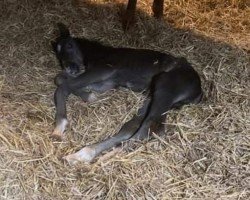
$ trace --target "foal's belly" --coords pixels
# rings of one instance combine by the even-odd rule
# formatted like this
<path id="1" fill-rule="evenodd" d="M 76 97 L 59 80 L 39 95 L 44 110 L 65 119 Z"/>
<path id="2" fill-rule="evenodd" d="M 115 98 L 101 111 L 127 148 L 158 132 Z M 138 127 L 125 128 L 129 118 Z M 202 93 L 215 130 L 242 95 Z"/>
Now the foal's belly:
<path id="1" fill-rule="evenodd" d="M 101 93 L 111 89 L 114 89 L 116 85 L 115 85 L 114 81 L 110 80 L 106 80 L 106 81 L 99 82 L 91 84 L 86 87 L 86 90 L 93 91 Z"/>

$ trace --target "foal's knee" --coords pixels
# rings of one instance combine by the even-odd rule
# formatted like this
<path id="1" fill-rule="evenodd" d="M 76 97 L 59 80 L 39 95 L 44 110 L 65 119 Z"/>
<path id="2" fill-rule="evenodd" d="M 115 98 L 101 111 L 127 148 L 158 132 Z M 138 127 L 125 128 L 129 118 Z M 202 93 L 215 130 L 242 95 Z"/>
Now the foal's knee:
<path id="1" fill-rule="evenodd" d="M 67 76 L 65 74 L 61 73 L 57 75 L 56 76 L 54 79 L 54 81 L 55 85 L 59 86 L 63 84 L 63 82 L 64 84 L 67 79 Z"/>

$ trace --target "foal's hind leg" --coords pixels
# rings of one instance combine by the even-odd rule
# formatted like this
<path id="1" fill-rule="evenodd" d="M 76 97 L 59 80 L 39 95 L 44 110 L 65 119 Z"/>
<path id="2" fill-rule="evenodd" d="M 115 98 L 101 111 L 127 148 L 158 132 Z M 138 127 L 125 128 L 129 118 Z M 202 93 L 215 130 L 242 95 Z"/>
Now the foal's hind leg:
<path id="1" fill-rule="evenodd" d="M 67 160 L 70 164 L 74 165 L 78 162 L 91 162 L 93 159 L 104 151 L 121 144 L 122 142 L 127 140 L 132 137 L 135 132 L 136 132 L 144 118 L 149 104 L 149 100 L 145 100 L 143 107 L 139 110 L 138 115 L 134 116 L 131 120 L 124 124 L 120 131 L 112 137 L 108 138 L 102 142 L 91 145 L 85 147 L 79 151 L 73 154 L 63 157 L 63 159 Z"/>
<path id="2" fill-rule="evenodd" d="M 176 73 L 173 74 L 164 73 L 157 76 L 153 81 L 151 91 L 151 98 L 152 100 L 148 108 L 147 114 L 144 119 L 140 127 L 135 134 L 131 139 L 141 140 L 152 137 L 152 132 L 161 133 L 164 128 L 163 123 L 165 119 L 165 113 L 170 110 L 176 107 L 180 107 L 183 105 L 191 103 L 198 103 L 202 95 L 199 84 L 193 84 L 191 80 L 185 81 L 178 81 L 181 80 Z"/>

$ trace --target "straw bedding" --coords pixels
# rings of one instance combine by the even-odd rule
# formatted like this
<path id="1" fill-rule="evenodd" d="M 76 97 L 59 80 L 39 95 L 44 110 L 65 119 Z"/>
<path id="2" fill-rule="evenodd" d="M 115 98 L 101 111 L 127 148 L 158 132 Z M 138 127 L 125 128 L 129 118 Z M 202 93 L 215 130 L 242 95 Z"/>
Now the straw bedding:
<path id="1" fill-rule="evenodd" d="M 51 0 L 1 0 L 0 5 L 0 174 L 0 199 L 208 199 L 250 199 L 250 115 L 249 99 L 250 7 L 248 0 L 187 0 L 165 1 L 164 19 L 160 21 L 152 18 L 151 7 L 152 1 L 138 1 L 137 22 L 127 33 L 122 32 L 119 14 L 126 1 L 110 0 L 75 1 Z M 181 110 L 175 110 L 168 113 L 165 136 L 156 136 L 151 141 L 138 143 L 118 151 L 111 151 L 106 157 L 100 157 L 92 164 L 82 164 L 72 167 L 62 161 L 61 156 L 74 152 L 84 146 L 101 140 L 113 134 L 136 113 L 142 102 L 143 96 L 125 89 L 108 92 L 100 96 L 97 102 L 86 104 L 76 97 L 70 97 L 68 101 L 68 114 L 70 125 L 66 132 L 66 139 L 62 142 L 52 141 L 49 136 L 53 129 L 55 108 L 53 102 L 53 93 L 55 89 L 53 78 L 60 70 L 49 43 L 56 37 L 56 22 L 63 22 L 69 26 L 73 35 L 98 40 L 107 45 L 140 48 L 147 48 L 171 53 L 178 56 L 185 56 L 201 76 L 204 94 L 201 104 L 184 106 Z"/>

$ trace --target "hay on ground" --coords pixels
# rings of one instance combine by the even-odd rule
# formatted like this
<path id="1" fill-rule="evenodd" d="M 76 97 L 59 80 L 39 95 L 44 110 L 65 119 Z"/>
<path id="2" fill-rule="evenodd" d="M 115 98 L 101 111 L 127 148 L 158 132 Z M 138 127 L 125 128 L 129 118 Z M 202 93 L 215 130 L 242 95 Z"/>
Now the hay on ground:
<path id="1" fill-rule="evenodd" d="M 1 0 L 0 5 L 0 160 L 0 199 L 208 199 L 250 199 L 250 126 L 249 87 L 250 15 L 249 0 L 187 0 L 165 1 L 164 19 L 160 22 L 151 17 L 151 1 L 138 1 L 137 23 L 125 35 L 122 30 L 119 15 L 122 1 L 108 0 L 79 0 L 74 2 L 58 0 Z M 60 69 L 50 46 L 50 41 L 56 37 L 56 22 L 63 22 L 70 26 L 73 35 L 98 40 L 108 45 L 141 48 L 148 48 L 187 57 L 201 76 L 205 97 L 199 105 L 184 106 L 181 110 L 169 112 L 166 121 L 166 135 L 161 137 L 157 136 L 153 140 L 132 146 L 103 159 L 98 159 L 92 165 L 82 164 L 72 168 L 60 159 L 64 155 L 74 152 L 84 146 L 101 140 L 115 133 L 134 114 L 141 104 L 143 98 L 141 94 L 137 94 L 127 90 L 111 91 L 101 96 L 99 101 L 85 105 L 78 97 L 71 97 L 68 102 L 68 113 L 70 124 L 66 132 L 67 138 L 64 142 L 55 142 L 48 138 L 53 129 L 55 108 L 53 102 L 53 93 L 55 89 L 53 78 Z"/>

